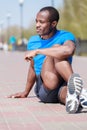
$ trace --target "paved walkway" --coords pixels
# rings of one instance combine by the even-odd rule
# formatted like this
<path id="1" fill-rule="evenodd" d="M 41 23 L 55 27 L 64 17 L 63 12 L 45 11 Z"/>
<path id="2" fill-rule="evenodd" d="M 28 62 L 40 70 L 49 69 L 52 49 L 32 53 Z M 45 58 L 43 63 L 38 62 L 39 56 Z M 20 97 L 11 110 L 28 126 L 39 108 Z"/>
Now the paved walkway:
<path id="1" fill-rule="evenodd" d="M 25 62 L 24 59 L 24 52 L 4 52 L 0 51 L 0 130 L 87 130 L 87 110 L 85 110 L 85 109 L 80 112 L 76 114 L 68 114 L 65 110 L 65 106 L 58 104 L 45 104 L 40 102 L 39 99 L 37 99 L 32 90 L 28 98 L 22 99 L 10 99 L 5 96 L 9 96 L 7 95 L 24 90 L 26 82 L 27 74 L 29 63 Z M 87 82 L 87 56 L 86 58 L 74 57 L 73 67 L 76 72 L 79 72 L 82 76 L 84 80 L 84 84 L 86 88 L 87 86 L 86 87 Z"/>

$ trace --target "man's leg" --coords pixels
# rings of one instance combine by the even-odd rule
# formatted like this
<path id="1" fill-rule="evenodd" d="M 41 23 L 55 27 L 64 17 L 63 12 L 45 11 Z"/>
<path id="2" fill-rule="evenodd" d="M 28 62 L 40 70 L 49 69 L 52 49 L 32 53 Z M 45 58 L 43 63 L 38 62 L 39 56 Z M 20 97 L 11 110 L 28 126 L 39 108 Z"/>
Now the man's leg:
<path id="1" fill-rule="evenodd" d="M 71 76 L 73 72 L 71 64 L 66 60 L 60 61 L 56 59 L 54 60 L 55 62 L 55 68 L 56 70 L 67 83 L 69 78 Z"/>
<path id="2" fill-rule="evenodd" d="M 58 72 L 56 71 L 55 66 L 54 59 L 51 57 L 47 57 L 45 60 L 44 64 L 43 65 L 41 75 L 43 82 L 44 85 L 47 89 L 52 90 L 56 88 L 61 84 L 62 80 L 62 79 Z"/>
<path id="3" fill-rule="evenodd" d="M 67 83 L 70 76 L 71 74 L 72 76 L 73 71 L 71 66 L 68 61 L 64 60 L 66 61 L 59 61 L 56 59 L 51 58 L 53 57 L 47 57 L 43 65 L 42 72 L 41 71 L 41 76 L 43 80 L 43 83 L 46 88 L 50 90 L 52 90 L 58 87 L 60 87 L 64 81 L 64 79 Z M 66 85 L 62 87 L 59 95 L 59 100 L 60 98 L 61 103 L 65 104 L 66 103 L 67 87 Z"/>
<path id="4" fill-rule="evenodd" d="M 47 57 L 47 58 L 44 63 L 42 70 L 41 76 L 42 76 L 44 86 L 48 89 L 51 90 L 56 89 L 54 88 L 59 87 L 62 81 L 62 77 L 67 83 L 68 81 L 68 88 L 67 90 L 66 87 L 64 87 L 62 88 L 60 94 L 59 93 L 60 97 L 60 101 L 65 104 L 66 103 L 66 108 L 67 111 L 71 113 L 75 113 L 77 110 L 79 105 L 79 101 L 77 97 L 80 95 L 82 87 L 82 81 L 80 77 L 80 76 L 74 74 L 73 76 L 73 71 L 71 66 L 67 60 L 63 61 L 59 61 L 56 59 L 50 58 L 52 57 Z M 68 96 L 69 98 L 72 94 L 72 97 L 71 99 L 68 98 L 67 99 L 68 99 L 67 102 L 66 102 L 66 98 L 67 92 L 68 94 Z M 73 103 L 73 105 L 72 103 L 72 100 L 71 100 L 73 98 L 73 95 L 75 95 L 75 99 Z M 72 105 L 76 106 L 72 108 L 75 110 L 71 110 Z M 79 91 L 77 95 L 77 93 L 79 87 Z M 81 85 L 76 85 L 79 83 Z M 71 78 L 69 81 L 70 76 Z M 68 90 L 68 92 L 66 91 Z"/>
<path id="5" fill-rule="evenodd" d="M 60 101 L 66 104 L 66 111 L 70 113 L 74 113 L 78 111 L 80 101 L 79 103 L 79 97 L 81 93 L 82 89 L 83 82 L 79 74 L 73 73 L 72 67 L 71 66 L 68 61 L 61 61 L 55 60 L 55 67 L 56 69 L 62 77 L 67 83 L 67 90 L 66 87 L 62 87 L 60 93 Z M 66 99 L 65 99 L 64 95 L 65 97 L 65 95 L 67 91 L 67 95 Z"/>

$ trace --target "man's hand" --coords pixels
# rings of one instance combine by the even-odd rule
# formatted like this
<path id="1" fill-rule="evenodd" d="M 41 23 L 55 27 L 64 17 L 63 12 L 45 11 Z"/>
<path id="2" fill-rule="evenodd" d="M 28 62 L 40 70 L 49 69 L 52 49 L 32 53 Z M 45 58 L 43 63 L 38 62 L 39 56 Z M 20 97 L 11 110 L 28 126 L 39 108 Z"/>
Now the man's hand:
<path id="1" fill-rule="evenodd" d="M 37 50 L 33 50 L 31 51 L 27 51 L 25 55 L 25 60 L 28 61 L 30 60 L 37 55 Z"/>
<path id="2" fill-rule="evenodd" d="M 7 97 L 10 98 L 26 98 L 28 95 L 25 91 L 24 92 L 20 92 L 15 94 L 13 94 Z"/>

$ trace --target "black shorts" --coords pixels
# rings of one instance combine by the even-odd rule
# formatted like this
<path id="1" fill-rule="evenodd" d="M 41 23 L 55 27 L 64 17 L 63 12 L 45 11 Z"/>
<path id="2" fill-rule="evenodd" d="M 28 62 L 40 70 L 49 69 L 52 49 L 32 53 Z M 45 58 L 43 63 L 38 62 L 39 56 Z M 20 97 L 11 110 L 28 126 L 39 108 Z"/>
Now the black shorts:
<path id="1" fill-rule="evenodd" d="M 60 85 L 61 86 L 53 90 L 49 90 L 45 88 L 47 87 L 44 87 L 43 82 L 40 75 L 38 75 L 37 78 L 35 88 L 35 93 L 40 100 L 45 103 L 59 103 L 60 102 L 59 97 L 60 93 L 59 95 L 61 88 L 67 83 L 64 82 Z"/>

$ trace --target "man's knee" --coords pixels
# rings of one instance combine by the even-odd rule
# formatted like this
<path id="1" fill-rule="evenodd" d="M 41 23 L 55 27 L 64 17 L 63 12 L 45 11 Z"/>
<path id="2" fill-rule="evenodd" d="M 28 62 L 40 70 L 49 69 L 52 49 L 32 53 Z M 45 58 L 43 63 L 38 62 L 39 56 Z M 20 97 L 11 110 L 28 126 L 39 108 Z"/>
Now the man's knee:
<path id="1" fill-rule="evenodd" d="M 65 68 L 66 65 L 67 67 L 67 61 L 65 61 L 55 60 L 55 68 L 57 71 L 61 69 L 61 68 Z"/>
<path id="2" fill-rule="evenodd" d="M 59 47 L 61 45 L 58 44 L 56 44 L 52 47 Z"/>
<path id="3" fill-rule="evenodd" d="M 52 89 L 56 88 L 56 87 L 58 83 L 58 78 L 57 77 L 54 73 L 47 71 L 45 72 L 44 73 L 43 78 L 42 76 L 43 82 L 44 84 L 47 88 L 52 90 Z"/>

